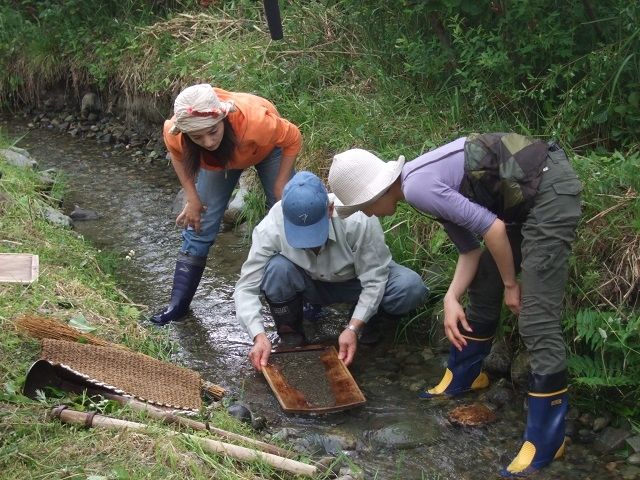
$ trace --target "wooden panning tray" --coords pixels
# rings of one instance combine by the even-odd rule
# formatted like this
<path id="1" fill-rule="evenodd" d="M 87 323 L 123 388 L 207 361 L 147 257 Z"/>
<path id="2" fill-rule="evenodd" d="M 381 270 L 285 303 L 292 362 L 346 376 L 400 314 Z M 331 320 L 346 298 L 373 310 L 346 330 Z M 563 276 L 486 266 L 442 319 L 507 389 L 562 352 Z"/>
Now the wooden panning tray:
<path id="1" fill-rule="evenodd" d="M 332 346 L 308 346 L 293 349 L 274 351 L 270 356 L 269 364 L 261 370 L 284 411 L 290 413 L 321 414 L 335 412 L 363 405 L 367 401 L 347 368 L 337 355 L 336 349 Z"/>

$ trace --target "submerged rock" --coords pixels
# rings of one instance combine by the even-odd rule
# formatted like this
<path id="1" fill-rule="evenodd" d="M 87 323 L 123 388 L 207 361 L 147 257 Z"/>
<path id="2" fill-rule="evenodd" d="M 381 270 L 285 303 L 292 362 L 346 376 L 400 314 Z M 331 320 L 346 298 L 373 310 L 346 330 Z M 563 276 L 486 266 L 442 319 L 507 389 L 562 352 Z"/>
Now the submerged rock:
<path id="1" fill-rule="evenodd" d="M 425 418 L 423 422 L 417 423 L 401 422 L 387 426 L 377 430 L 365 432 L 365 435 L 374 447 L 380 448 L 403 449 L 411 449 L 423 445 L 432 445 L 440 439 L 439 426 L 434 423 L 430 424 L 429 419 Z"/>
<path id="2" fill-rule="evenodd" d="M 76 221 L 96 220 L 100 218 L 99 214 L 93 210 L 88 209 L 84 209 L 78 206 L 79 205 L 74 205 L 74 209 L 69 215 L 69 217 Z"/>
<path id="3" fill-rule="evenodd" d="M 355 449 L 355 440 L 347 438 L 343 436 L 328 434 L 316 434 L 307 435 L 296 441 L 296 445 L 299 449 L 312 455 L 328 455 L 335 456 L 344 451 L 353 450 Z"/>

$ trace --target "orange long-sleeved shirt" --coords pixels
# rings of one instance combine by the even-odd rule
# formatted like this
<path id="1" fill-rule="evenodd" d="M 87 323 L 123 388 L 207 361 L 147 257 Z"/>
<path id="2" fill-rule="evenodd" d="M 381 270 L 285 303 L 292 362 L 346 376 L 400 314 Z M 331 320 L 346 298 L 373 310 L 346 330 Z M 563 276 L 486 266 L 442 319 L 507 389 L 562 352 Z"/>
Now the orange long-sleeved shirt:
<path id="1" fill-rule="evenodd" d="M 280 116 L 274 105 L 267 100 L 258 96 L 246 93 L 228 92 L 218 88 L 213 89 L 221 101 L 234 100 L 236 110 L 228 115 L 228 119 L 233 128 L 237 143 L 231 160 L 226 167 L 230 169 L 243 169 L 261 162 L 276 147 L 281 147 L 283 156 L 294 156 L 298 154 L 301 148 L 302 138 L 298 127 Z M 175 117 L 164 122 L 163 137 L 166 146 L 174 161 L 183 161 L 183 147 L 182 134 L 174 135 L 168 132 L 172 128 Z M 223 168 L 209 165 L 203 159 L 204 155 L 215 155 L 215 153 L 203 152 L 201 156 L 201 168 L 211 170 L 220 170 Z"/>

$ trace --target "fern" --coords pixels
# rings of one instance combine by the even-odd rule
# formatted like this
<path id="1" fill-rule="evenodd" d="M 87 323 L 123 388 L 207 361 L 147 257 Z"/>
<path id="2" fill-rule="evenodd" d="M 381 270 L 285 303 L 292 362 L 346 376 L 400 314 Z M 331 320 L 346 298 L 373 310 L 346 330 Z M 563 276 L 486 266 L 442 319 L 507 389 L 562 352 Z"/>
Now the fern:
<path id="1" fill-rule="evenodd" d="M 609 362 L 597 361 L 591 357 L 575 355 L 569 358 L 568 363 L 569 370 L 574 378 L 575 383 L 593 387 L 615 387 L 637 385 L 638 380 L 637 371 L 635 376 L 626 373 L 622 362 L 618 359 L 613 359 Z"/>
<path id="2" fill-rule="evenodd" d="M 568 360 L 569 369 L 574 378 L 574 383 L 592 387 L 611 387 L 634 386 L 640 385 L 640 353 L 637 348 L 640 343 L 640 316 L 636 315 L 624 318 L 615 312 L 599 312 L 592 310 L 579 310 L 574 316 L 567 319 L 566 328 L 574 331 L 574 343 L 576 351 Z"/>

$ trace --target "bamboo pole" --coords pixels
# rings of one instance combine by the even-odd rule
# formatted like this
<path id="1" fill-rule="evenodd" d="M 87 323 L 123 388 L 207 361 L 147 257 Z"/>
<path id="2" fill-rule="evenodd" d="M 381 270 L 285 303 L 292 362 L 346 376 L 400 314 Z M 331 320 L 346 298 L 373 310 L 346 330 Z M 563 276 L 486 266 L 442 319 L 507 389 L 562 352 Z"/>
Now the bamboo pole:
<path id="1" fill-rule="evenodd" d="M 114 394 L 106 393 L 99 393 L 104 397 L 118 402 L 123 405 L 130 407 L 133 410 L 146 413 L 153 418 L 160 420 L 167 424 L 176 424 L 196 430 L 208 431 L 220 437 L 230 440 L 240 441 L 250 445 L 255 448 L 268 453 L 288 458 L 292 458 L 294 454 L 277 446 L 218 428 L 189 418 L 182 417 L 135 399 Z"/>
<path id="2" fill-rule="evenodd" d="M 223 454 L 240 461 L 248 462 L 261 461 L 276 469 L 298 475 L 310 477 L 316 477 L 319 473 L 318 468 L 301 462 L 276 455 L 247 448 L 219 441 L 176 432 L 166 432 L 171 436 L 182 436 L 200 445 L 202 449 L 210 453 Z M 149 426 L 141 423 L 122 420 L 105 416 L 71 410 L 66 408 L 57 407 L 52 410 L 53 417 L 58 418 L 64 423 L 83 425 L 90 427 L 102 428 L 116 430 L 130 430 L 146 432 L 150 430 Z"/>

